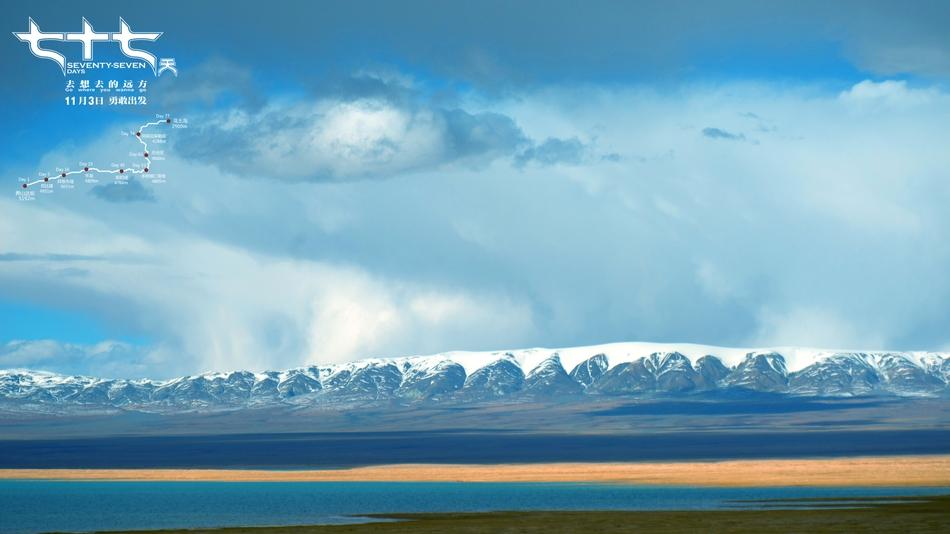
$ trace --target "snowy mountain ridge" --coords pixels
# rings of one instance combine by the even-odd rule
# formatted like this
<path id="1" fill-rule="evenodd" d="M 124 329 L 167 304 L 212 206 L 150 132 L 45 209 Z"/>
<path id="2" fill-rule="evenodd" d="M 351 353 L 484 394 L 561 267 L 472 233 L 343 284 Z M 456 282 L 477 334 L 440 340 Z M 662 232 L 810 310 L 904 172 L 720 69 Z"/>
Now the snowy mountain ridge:
<path id="1" fill-rule="evenodd" d="M 582 347 L 480 352 L 450 352 L 433 355 L 366 359 L 353 362 L 260 372 L 243 371 L 207 373 L 165 380 L 96 378 L 27 370 L 0 371 L 0 405 L 17 409 L 66 405 L 141 410 L 182 410 L 281 404 L 301 405 L 364 402 L 470 402 L 524 397 L 561 399 L 581 395 L 667 395 L 714 394 L 721 391 L 770 393 L 803 396 L 851 396 L 877 394 L 908 396 L 950 395 L 950 354 L 933 352 L 872 352 L 793 348 L 745 349 L 686 344 L 617 343 Z"/>

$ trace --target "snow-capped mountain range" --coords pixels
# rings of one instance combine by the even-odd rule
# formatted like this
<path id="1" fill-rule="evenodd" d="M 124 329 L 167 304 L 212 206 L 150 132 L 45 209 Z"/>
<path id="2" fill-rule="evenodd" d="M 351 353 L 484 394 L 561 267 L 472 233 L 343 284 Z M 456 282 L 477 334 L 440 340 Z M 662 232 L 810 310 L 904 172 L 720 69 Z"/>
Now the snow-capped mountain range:
<path id="1" fill-rule="evenodd" d="M 451 352 L 433 355 L 375 359 L 331 365 L 318 365 L 281 371 L 209 373 L 166 380 L 105 379 L 26 370 L 0 370 L 0 405 L 8 409 L 41 409 L 65 406 L 152 411 L 217 409 L 280 404 L 300 405 L 362 402 L 403 403 L 426 402 L 473 402 L 526 399 L 570 399 L 582 396 L 661 396 L 714 395 L 720 392 L 762 392 L 802 396 L 848 396 L 869 395 L 940 396 L 950 394 L 950 353 L 840 351 L 796 348 L 742 349 L 686 344 L 620 343 L 596 346 L 484 352 Z"/>

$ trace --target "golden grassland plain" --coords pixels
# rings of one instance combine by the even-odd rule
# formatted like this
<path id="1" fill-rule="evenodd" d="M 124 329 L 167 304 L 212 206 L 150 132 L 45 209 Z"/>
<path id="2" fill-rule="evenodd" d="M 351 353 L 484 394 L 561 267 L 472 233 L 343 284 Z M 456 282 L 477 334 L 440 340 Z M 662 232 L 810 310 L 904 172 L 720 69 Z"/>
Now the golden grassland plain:
<path id="1" fill-rule="evenodd" d="M 188 469 L 0 469 L 0 479 L 116 480 L 159 481 L 298 481 L 304 482 L 335 481 L 473 482 L 571 482 L 738 487 L 767 486 L 950 486 L 950 455 L 929 455 L 925 456 L 894 456 L 805 459 L 777 459 L 694 462 L 495 464 L 488 465 L 454 464 L 403 464 L 320 470 Z"/>

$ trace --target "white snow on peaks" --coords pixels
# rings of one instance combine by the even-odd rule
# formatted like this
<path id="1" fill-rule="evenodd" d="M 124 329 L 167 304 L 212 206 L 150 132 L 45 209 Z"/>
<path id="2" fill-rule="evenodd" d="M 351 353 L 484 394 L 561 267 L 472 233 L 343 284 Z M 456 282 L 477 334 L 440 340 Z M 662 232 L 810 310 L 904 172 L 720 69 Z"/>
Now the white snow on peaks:
<path id="1" fill-rule="evenodd" d="M 784 374 L 792 373 L 833 356 L 851 356 L 859 358 L 876 370 L 904 361 L 938 376 L 950 376 L 949 352 L 918 352 L 835 350 L 794 347 L 739 348 L 680 343 L 620 342 L 608 344 L 562 348 L 534 348 L 492 351 L 454 351 L 435 354 L 385 358 L 371 358 L 345 363 L 295 368 L 279 372 L 251 373 L 255 383 L 267 380 L 282 382 L 298 374 L 305 374 L 323 382 L 329 381 L 341 373 L 353 374 L 369 367 L 396 366 L 404 379 L 433 376 L 454 363 L 463 367 L 467 376 L 488 365 L 502 359 L 511 359 L 527 376 L 547 359 L 556 353 L 565 371 L 570 372 L 579 364 L 599 354 L 606 355 L 609 368 L 656 354 L 661 367 L 671 353 L 678 352 L 687 357 L 694 365 L 699 358 L 709 355 L 717 357 L 728 367 L 733 368 L 750 355 L 780 354 L 785 362 L 784 368 L 777 358 L 767 357 L 766 361 L 777 373 Z M 47 386 L 64 383 L 88 385 L 103 381 L 97 378 L 67 376 L 39 371 L 8 370 L 0 372 L 0 376 L 23 374 L 32 385 Z M 231 372 L 211 372 L 203 374 L 161 381 L 142 380 L 137 382 L 153 384 L 157 386 L 169 386 L 191 378 L 202 377 L 208 380 L 229 379 Z"/>
<path id="2" fill-rule="evenodd" d="M 434 355 L 429 358 L 450 360 L 461 365 L 468 374 L 502 358 L 512 358 L 527 374 L 554 353 L 558 353 L 563 367 L 569 372 L 578 364 L 598 354 L 606 354 L 609 368 L 621 363 L 634 361 L 642 357 L 647 357 L 654 353 L 680 352 L 694 362 L 701 356 L 712 355 L 719 357 L 727 366 L 737 365 L 747 354 L 762 349 L 750 349 L 728 348 L 688 344 L 671 344 L 627 342 L 588 346 L 563 348 L 534 348 L 514 350 L 473 352 L 469 351 L 454 351 Z M 807 358 L 796 356 L 796 360 L 802 360 L 800 367 L 806 366 L 815 359 L 809 354 Z M 789 367 L 796 368 L 789 362 Z"/>
<path id="3" fill-rule="evenodd" d="M 734 367 L 740 363 L 750 354 L 779 353 L 785 360 L 785 369 L 780 369 L 780 362 L 768 359 L 769 364 L 779 372 L 784 374 L 798 371 L 812 364 L 834 355 L 849 354 L 863 354 L 877 356 L 892 354 L 901 354 L 920 367 L 926 368 L 937 365 L 950 355 L 946 353 L 840 350 L 793 347 L 771 347 L 749 348 L 727 347 L 682 343 L 621 342 L 608 344 L 563 348 L 535 348 L 494 351 L 455 351 L 411 358 L 433 359 L 437 361 L 448 360 L 460 364 L 469 375 L 480 368 L 506 357 L 512 358 L 527 375 L 552 354 L 557 353 L 565 370 L 569 372 L 578 364 L 598 354 L 606 354 L 609 369 L 620 363 L 630 362 L 647 357 L 654 353 L 666 354 L 674 352 L 681 353 L 694 363 L 702 356 L 711 355 L 717 357 L 728 367 Z"/>

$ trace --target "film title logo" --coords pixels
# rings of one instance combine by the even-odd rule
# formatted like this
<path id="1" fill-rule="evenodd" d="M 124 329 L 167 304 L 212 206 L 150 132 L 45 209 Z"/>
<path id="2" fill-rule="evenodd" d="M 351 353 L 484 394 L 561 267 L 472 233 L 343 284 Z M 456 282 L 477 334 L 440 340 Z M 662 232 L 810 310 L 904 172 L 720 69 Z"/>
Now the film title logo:
<path id="1" fill-rule="evenodd" d="M 134 32 L 123 18 L 119 17 L 119 27 L 117 32 L 97 32 L 89 21 L 83 16 L 82 21 L 82 32 L 44 32 L 32 18 L 28 18 L 28 32 L 12 32 L 17 39 L 28 44 L 30 52 L 37 57 L 55 62 L 60 68 L 64 76 L 70 74 L 84 74 L 87 70 L 100 69 L 135 70 L 151 70 L 154 76 L 160 76 L 166 72 L 178 75 L 175 58 L 158 58 L 152 53 L 137 45 L 133 46 L 133 42 L 156 42 L 164 32 Z M 43 46 L 47 42 L 65 42 L 81 44 L 82 61 L 68 61 L 63 52 Z M 95 45 L 105 46 L 107 43 L 117 44 L 119 53 L 133 61 L 95 61 Z"/>

